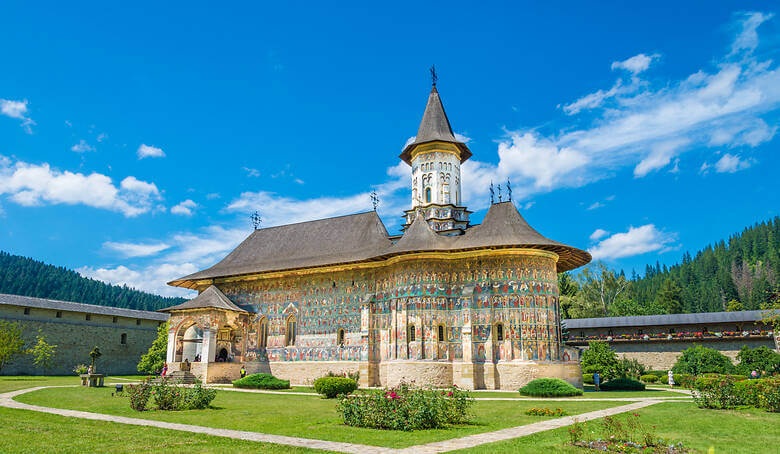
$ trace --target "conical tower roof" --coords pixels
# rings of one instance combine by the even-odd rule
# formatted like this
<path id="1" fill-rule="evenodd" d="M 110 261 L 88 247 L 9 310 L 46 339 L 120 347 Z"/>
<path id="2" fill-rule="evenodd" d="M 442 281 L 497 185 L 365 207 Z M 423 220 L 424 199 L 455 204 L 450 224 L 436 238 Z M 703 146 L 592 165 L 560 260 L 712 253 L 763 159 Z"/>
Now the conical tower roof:
<path id="1" fill-rule="evenodd" d="M 227 296 L 214 285 L 211 285 L 194 298 L 181 304 L 163 309 L 158 312 L 167 312 L 183 310 L 200 309 L 205 309 L 210 308 L 227 310 L 239 312 L 248 312 L 233 303 Z"/>
<path id="2" fill-rule="evenodd" d="M 388 248 L 387 253 L 394 254 L 404 252 L 432 251 L 447 250 L 451 249 L 454 243 L 454 237 L 443 236 L 436 233 L 432 230 L 422 214 L 417 214 L 411 225 L 406 230 L 403 235 L 395 244 Z"/>
<path id="3" fill-rule="evenodd" d="M 400 156 L 401 159 L 410 164 L 411 162 L 411 152 L 417 146 L 426 143 L 437 141 L 452 143 L 458 146 L 460 150 L 460 156 L 461 162 L 465 161 L 471 156 L 471 152 L 465 144 L 457 140 L 453 132 L 435 84 L 434 84 L 430 93 L 424 113 L 414 141 L 407 145 Z"/>

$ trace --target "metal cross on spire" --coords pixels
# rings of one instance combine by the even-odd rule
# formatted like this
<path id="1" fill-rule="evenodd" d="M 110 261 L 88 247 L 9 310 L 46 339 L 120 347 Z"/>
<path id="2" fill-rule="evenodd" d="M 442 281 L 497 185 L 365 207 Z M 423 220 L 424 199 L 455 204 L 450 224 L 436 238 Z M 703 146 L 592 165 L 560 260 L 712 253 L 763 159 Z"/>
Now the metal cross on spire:
<path id="1" fill-rule="evenodd" d="M 254 230 L 258 229 L 262 221 L 260 213 L 256 211 L 250 215 L 250 219 L 252 223 Z"/>
<path id="2" fill-rule="evenodd" d="M 510 180 L 507 180 L 507 185 L 506 183 L 508 195 L 508 201 L 512 201 L 512 193 L 511 184 Z"/>
<path id="3" fill-rule="evenodd" d="M 499 183 L 498 188 L 498 194 L 499 202 L 502 202 L 501 185 Z"/>
<path id="4" fill-rule="evenodd" d="M 431 76 L 432 82 L 433 87 L 435 87 L 438 79 L 435 68 L 435 65 L 432 65 L 432 66 L 430 69 Z"/>
<path id="5" fill-rule="evenodd" d="M 490 189 L 490 201 L 491 205 L 494 204 L 494 190 L 492 181 L 491 180 L 489 191 Z"/>
<path id="6" fill-rule="evenodd" d="M 379 198 L 375 190 L 372 190 L 370 197 L 373 206 L 373 210 L 376 211 L 379 204 Z"/>

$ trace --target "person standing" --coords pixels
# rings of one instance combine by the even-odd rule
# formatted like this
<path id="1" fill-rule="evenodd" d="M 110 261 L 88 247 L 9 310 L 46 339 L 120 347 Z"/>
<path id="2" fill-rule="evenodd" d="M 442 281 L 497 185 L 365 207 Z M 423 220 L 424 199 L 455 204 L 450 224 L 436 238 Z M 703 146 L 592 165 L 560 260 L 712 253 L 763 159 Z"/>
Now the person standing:
<path id="1" fill-rule="evenodd" d="M 596 392 L 597 391 L 600 391 L 600 376 L 598 372 L 594 372 L 593 374 L 593 378 Z"/>
<path id="2" fill-rule="evenodd" d="M 671 388 L 673 388 L 675 384 L 673 371 L 669 369 L 668 374 L 668 383 Z"/>
<path id="3" fill-rule="evenodd" d="M 164 366 L 162 370 L 160 375 L 161 377 L 165 377 L 167 373 L 167 369 L 168 369 L 167 363 L 164 363 Z"/>
<path id="4" fill-rule="evenodd" d="M 240 378 L 242 378 L 246 377 L 247 373 L 246 369 L 245 368 L 243 364 L 240 370 Z"/>
<path id="5" fill-rule="evenodd" d="M 759 375 L 757 371 L 756 370 L 752 370 L 750 378 L 753 379 L 758 379 L 759 377 Z"/>

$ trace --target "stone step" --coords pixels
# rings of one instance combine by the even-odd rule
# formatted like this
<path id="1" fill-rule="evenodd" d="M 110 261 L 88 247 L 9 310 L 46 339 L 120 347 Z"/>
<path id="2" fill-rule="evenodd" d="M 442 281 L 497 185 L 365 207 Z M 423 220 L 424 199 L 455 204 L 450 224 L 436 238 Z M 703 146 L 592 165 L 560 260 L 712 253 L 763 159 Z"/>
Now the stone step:
<path id="1" fill-rule="evenodd" d="M 174 371 L 166 375 L 169 381 L 176 382 L 180 382 L 183 384 L 193 384 L 198 381 L 197 377 L 189 371 Z"/>

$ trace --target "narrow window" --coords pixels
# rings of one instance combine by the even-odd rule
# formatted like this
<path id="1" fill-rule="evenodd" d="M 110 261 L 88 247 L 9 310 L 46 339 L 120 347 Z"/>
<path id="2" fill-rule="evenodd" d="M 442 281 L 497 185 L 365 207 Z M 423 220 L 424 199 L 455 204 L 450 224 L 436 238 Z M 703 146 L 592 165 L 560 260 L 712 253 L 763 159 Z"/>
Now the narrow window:
<path id="1" fill-rule="evenodd" d="M 141 325 L 141 321 L 140 319 L 136 319 L 136 325 Z"/>
<path id="2" fill-rule="evenodd" d="M 29 307 L 25 307 L 24 310 L 24 315 L 30 315 L 30 309 Z"/>
<path id="3" fill-rule="evenodd" d="M 87 321 L 91 320 L 91 314 L 87 314 L 86 313 L 85 318 Z"/>
<path id="4" fill-rule="evenodd" d="M 427 203 L 430 203 L 431 201 L 431 188 L 429 187 L 428 186 L 425 190 L 425 198 Z"/>
<path id="5" fill-rule="evenodd" d="M 266 318 L 263 318 L 260 322 L 259 326 L 258 335 L 258 346 L 264 349 L 267 345 L 268 329 L 268 322 Z"/>
<path id="6" fill-rule="evenodd" d="M 345 333 L 344 329 L 339 329 L 338 332 L 338 339 L 337 339 L 339 348 L 340 347 L 344 347 L 345 345 Z"/>
<path id="7" fill-rule="evenodd" d="M 410 325 L 409 330 L 409 340 L 410 342 L 414 342 L 416 339 L 416 333 L 414 325 Z"/>
<path id="8" fill-rule="evenodd" d="M 500 342 L 504 341 L 504 329 L 503 324 L 499 323 L 497 324 L 496 325 L 496 340 Z"/>
<path id="9" fill-rule="evenodd" d="M 60 318 L 62 317 L 62 313 L 61 311 L 57 311 L 56 314 L 56 318 Z"/>
<path id="10" fill-rule="evenodd" d="M 291 316 L 287 319 L 286 330 L 286 343 L 285 341 L 286 346 L 295 346 L 297 325 L 296 321 L 295 316 Z"/>
<path id="11" fill-rule="evenodd" d="M 115 315 L 112 320 L 112 323 L 117 323 L 118 319 L 117 315 L 116 317 Z"/>
<path id="12" fill-rule="evenodd" d="M 439 325 L 438 328 L 438 341 L 441 342 L 447 341 L 446 340 L 445 333 L 446 335 L 445 329 L 443 325 Z"/>
<path id="13" fill-rule="evenodd" d="M 122 332 L 120 340 L 121 345 L 126 345 L 127 343 L 127 334 Z"/>

